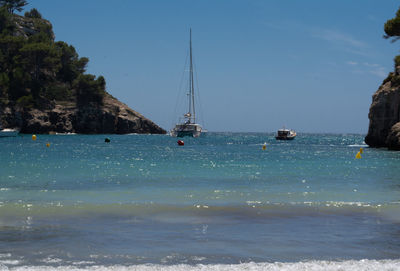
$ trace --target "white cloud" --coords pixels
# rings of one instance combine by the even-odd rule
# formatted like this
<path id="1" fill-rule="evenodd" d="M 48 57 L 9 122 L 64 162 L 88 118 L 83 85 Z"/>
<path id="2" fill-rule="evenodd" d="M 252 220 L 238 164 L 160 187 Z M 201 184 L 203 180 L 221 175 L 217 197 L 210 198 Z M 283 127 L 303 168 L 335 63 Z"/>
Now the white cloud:
<path id="1" fill-rule="evenodd" d="M 369 48 L 368 44 L 356 38 L 352 35 L 343 31 L 332 29 L 325 29 L 318 27 L 306 25 L 300 22 L 286 21 L 273 22 L 269 21 L 265 21 L 264 25 L 269 28 L 279 30 L 286 30 L 291 31 L 302 32 L 311 36 L 331 43 L 336 45 L 343 46 L 347 49 L 357 53 L 358 50 Z M 360 51 L 358 54 L 362 54 Z"/>
<path id="2" fill-rule="evenodd" d="M 370 70 L 370 73 L 379 77 L 384 78 L 387 76 L 387 72 L 384 71 L 384 69 L 378 69 L 376 70 Z"/>
<path id="3" fill-rule="evenodd" d="M 347 61 L 346 64 L 354 66 L 358 65 L 358 62 L 352 61 Z"/>
<path id="4" fill-rule="evenodd" d="M 387 76 L 387 72 L 385 71 L 384 67 L 383 67 L 378 64 L 374 64 L 364 63 L 364 64 L 368 69 L 369 67 L 369 73 L 375 75 L 379 77 L 384 78 Z"/>
<path id="5" fill-rule="evenodd" d="M 353 67 L 350 72 L 357 74 L 371 74 L 377 76 L 381 78 L 385 78 L 387 76 L 387 72 L 384 67 L 379 64 L 366 62 L 360 63 L 353 61 L 347 61 L 346 64 L 351 66 L 352 67 Z"/>
<path id="6" fill-rule="evenodd" d="M 373 64 L 366 62 L 362 63 L 367 67 L 382 67 L 378 64 Z"/>
<path id="7" fill-rule="evenodd" d="M 312 35 L 317 38 L 336 44 L 340 45 L 349 46 L 355 48 L 362 49 L 368 47 L 366 43 L 357 39 L 351 35 L 337 30 L 323 29 L 325 30 L 313 31 Z"/>

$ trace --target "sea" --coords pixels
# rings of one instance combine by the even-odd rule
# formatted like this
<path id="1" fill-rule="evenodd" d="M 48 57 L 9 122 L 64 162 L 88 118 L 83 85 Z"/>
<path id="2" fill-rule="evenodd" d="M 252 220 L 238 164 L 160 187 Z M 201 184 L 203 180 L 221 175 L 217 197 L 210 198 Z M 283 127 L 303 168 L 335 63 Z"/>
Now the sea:
<path id="1" fill-rule="evenodd" d="M 0 138 L 0 270 L 172 270 L 400 270 L 400 152 L 369 148 L 364 142 L 364 135 L 352 134 L 315 134 L 299 133 L 293 141 L 276 141 L 273 133 L 209 133 L 199 138 L 183 138 L 184 146 L 179 146 L 176 138 L 165 135 L 37 135 L 36 141 L 26 134 L 16 137 Z M 362 147 L 361 159 L 355 158 Z"/>

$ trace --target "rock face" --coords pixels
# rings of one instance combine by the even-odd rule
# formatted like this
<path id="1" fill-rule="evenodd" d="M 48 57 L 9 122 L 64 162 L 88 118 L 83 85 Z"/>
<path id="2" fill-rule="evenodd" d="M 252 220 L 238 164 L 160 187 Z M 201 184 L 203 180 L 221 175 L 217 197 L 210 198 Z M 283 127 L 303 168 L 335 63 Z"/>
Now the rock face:
<path id="1" fill-rule="evenodd" d="M 19 127 L 21 133 L 71 133 L 94 134 L 124 134 L 128 133 L 151 134 L 165 134 L 166 131 L 148 119 L 111 96 L 107 94 L 104 98 L 102 106 L 90 105 L 78 108 L 75 103 L 54 104 L 43 110 L 36 109 L 16 108 L 5 107 L 0 109 L 0 120 L 4 127 Z"/>
<path id="2" fill-rule="evenodd" d="M 387 77 L 373 96 L 369 114 L 369 118 L 370 120 L 368 133 L 364 141 L 371 147 L 386 147 L 392 150 L 400 150 L 400 67 L 397 67 L 395 72 L 389 74 L 388 79 Z"/>
<path id="3" fill-rule="evenodd" d="M 14 35 L 17 36 L 22 36 L 26 38 L 35 34 L 41 31 L 37 25 L 38 23 L 39 22 L 46 25 L 47 27 L 46 31 L 49 36 L 54 40 L 55 36 L 53 31 L 52 30 L 52 26 L 50 22 L 44 19 L 36 19 L 24 17 L 17 15 L 14 14 L 13 16 L 16 27 Z"/>
<path id="4" fill-rule="evenodd" d="M 400 150 L 400 122 L 399 122 L 392 126 L 386 142 L 389 149 L 396 150 Z"/>

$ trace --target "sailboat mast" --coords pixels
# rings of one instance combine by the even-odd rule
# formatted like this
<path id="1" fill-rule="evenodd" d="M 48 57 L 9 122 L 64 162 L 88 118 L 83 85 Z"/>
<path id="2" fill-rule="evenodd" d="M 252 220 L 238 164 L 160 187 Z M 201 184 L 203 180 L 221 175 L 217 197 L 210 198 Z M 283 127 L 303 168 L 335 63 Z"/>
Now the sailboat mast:
<path id="1" fill-rule="evenodd" d="M 194 83 L 193 72 L 193 68 L 192 49 L 192 32 L 190 27 L 190 80 L 189 78 L 190 83 L 189 108 L 189 112 L 192 114 L 193 118 L 193 123 L 195 123 L 195 112 L 194 93 Z M 193 111 L 192 113 L 191 111 L 191 107 Z"/>

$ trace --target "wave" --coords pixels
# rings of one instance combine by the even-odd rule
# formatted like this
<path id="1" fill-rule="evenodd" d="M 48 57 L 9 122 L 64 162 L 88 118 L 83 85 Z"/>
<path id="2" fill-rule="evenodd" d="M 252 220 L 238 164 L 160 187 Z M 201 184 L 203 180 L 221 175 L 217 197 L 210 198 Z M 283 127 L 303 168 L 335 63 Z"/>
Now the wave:
<path id="1" fill-rule="evenodd" d="M 71 132 L 63 133 L 57 133 L 59 132 L 55 133 L 55 135 L 63 135 L 61 136 L 68 135 L 79 135 L 76 133 Z"/>
<path id="2" fill-rule="evenodd" d="M 272 271 L 279 270 L 286 271 L 305 270 L 303 271 L 312 270 L 339 271 L 354 270 L 362 271 L 366 270 L 371 271 L 400 270 L 400 260 L 349 260 L 347 261 L 309 261 L 289 263 L 278 262 L 272 263 L 253 263 L 255 262 L 236 264 L 215 264 L 205 265 L 201 264 L 197 265 L 189 265 L 185 264 L 173 265 L 162 265 L 148 264 L 124 266 L 125 265 L 98 266 L 100 265 L 86 266 L 82 266 L 82 263 L 77 262 L 67 266 L 58 265 L 56 268 L 53 266 L 14 266 L 8 267 L 0 262 L 0 270 L 21 271 L 48 271 L 52 270 L 65 271 L 82 271 L 80 270 L 103 271 L 109 270 L 118 271 L 151 271 L 155 270 L 160 271 L 203 271 L 207 270 L 211 271 L 215 270 L 222 271 L 249 270 L 256 271 L 260 270 L 267 271 Z"/>
<path id="3" fill-rule="evenodd" d="M 176 205 L 148 203 L 142 203 L 120 204 L 116 203 L 108 204 L 88 204 L 84 203 L 68 204 L 57 202 L 45 204 L 25 203 L 4 203 L 0 204 L 0 226 L 9 219 L 13 218 L 17 219 L 32 216 L 38 218 L 44 218 L 48 217 L 57 218 L 67 217 L 110 216 L 135 216 L 152 217 L 156 216 L 171 217 L 216 217 L 242 219 L 278 217 L 292 217 L 316 215 L 340 215 L 367 214 L 379 216 L 385 216 L 394 219 L 399 216 L 400 212 L 400 203 L 396 202 L 384 204 L 372 204 L 360 202 L 331 202 L 333 201 L 320 202 L 264 203 L 257 201 L 249 201 L 241 205 L 210 205 L 204 204 L 182 205 Z"/>
<path id="4" fill-rule="evenodd" d="M 370 147 L 366 144 L 350 144 L 352 145 L 348 145 L 348 147 L 361 147 L 365 148 Z"/>

